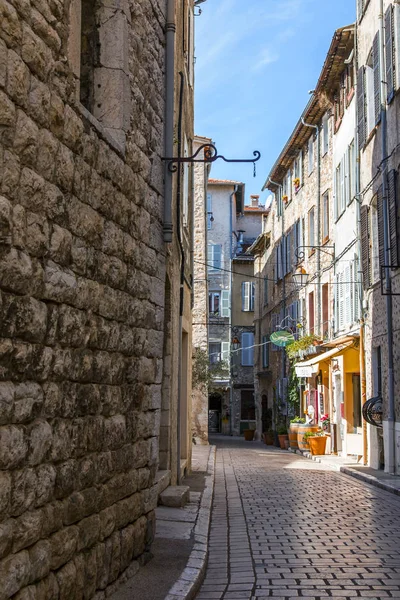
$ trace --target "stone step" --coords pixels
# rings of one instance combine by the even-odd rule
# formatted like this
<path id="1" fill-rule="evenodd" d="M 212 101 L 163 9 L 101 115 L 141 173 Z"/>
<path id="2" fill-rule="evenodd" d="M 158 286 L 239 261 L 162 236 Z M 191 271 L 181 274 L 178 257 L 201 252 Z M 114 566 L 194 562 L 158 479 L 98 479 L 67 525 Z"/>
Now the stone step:
<path id="1" fill-rule="evenodd" d="M 184 507 L 190 498 L 190 488 L 187 486 L 168 486 L 160 495 L 160 504 L 171 507 Z"/>

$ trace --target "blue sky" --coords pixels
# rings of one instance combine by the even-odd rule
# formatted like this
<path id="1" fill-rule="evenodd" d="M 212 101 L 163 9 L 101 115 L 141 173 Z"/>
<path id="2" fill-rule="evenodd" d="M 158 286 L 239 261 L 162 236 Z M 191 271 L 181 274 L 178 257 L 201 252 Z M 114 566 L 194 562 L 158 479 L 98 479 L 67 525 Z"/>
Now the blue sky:
<path id="1" fill-rule="evenodd" d="M 254 149 L 263 154 L 257 165 L 257 178 L 252 177 L 252 164 L 228 164 L 220 160 L 213 164 L 210 177 L 215 178 L 240 180 L 246 183 L 246 202 L 251 194 L 261 194 L 261 201 L 265 200 L 267 193 L 261 193 L 261 189 L 270 170 L 292 131 L 310 97 L 308 91 L 315 87 L 335 30 L 355 21 L 356 0 L 208 0 L 200 5 L 203 14 L 195 18 L 196 32 L 195 134 L 213 138 L 219 153 L 229 158 L 251 158 Z"/>

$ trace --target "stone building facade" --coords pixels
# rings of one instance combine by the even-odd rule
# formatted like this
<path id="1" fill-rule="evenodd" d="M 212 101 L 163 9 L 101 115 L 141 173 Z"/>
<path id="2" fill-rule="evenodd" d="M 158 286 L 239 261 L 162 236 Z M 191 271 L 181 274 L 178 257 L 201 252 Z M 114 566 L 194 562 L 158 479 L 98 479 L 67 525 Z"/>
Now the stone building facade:
<path id="1" fill-rule="evenodd" d="M 20 2 L 0 0 L 0 278 L 1 303 L 0 382 L 0 598 L 101 598 L 119 580 L 135 572 L 148 555 L 154 532 L 158 488 L 155 482 L 159 459 L 175 481 L 182 452 L 190 469 L 190 434 L 187 417 L 190 410 L 190 370 L 188 354 L 191 323 L 190 266 L 190 172 L 181 173 L 181 186 L 189 190 L 180 217 L 184 223 L 175 223 L 169 246 L 163 241 L 164 207 L 165 38 L 168 3 L 169 33 L 177 31 L 172 79 L 175 84 L 175 108 L 178 104 L 181 71 L 185 93 L 182 123 L 182 154 L 191 150 L 193 115 L 193 2 L 187 2 L 185 12 L 169 1 L 103 3 L 42 1 Z M 185 361 L 185 384 L 178 382 L 178 361 Z M 168 431 L 159 452 L 160 419 Z M 177 209 L 177 177 L 173 181 L 172 208 Z M 175 406 L 179 384 L 183 409 Z M 177 298 L 184 287 L 181 313 Z M 172 116 L 178 124 L 178 107 Z M 185 270 L 179 268 L 185 253 Z"/>
<path id="2" fill-rule="evenodd" d="M 271 418 L 275 425 L 293 415 L 293 408 L 288 401 L 288 389 L 292 382 L 285 350 L 271 343 L 270 336 L 274 331 L 281 330 L 292 332 L 295 338 L 314 336 L 318 348 L 311 343 L 305 351 L 308 355 L 317 354 L 296 366 L 296 374 L 302 378 L 299 393 L 300 412 L 310 411 L 317 423 L 323 414 L 328 413 L 333 424 L 332 437 L 335 450 L 342 450 L 338 446 L 342 436 L 338 414 L 347 419 L 347 413 L 335 404 L 330 355 L 344 354 L 343 378 L 359 373 L 359 356 L 356 339 L 358 334 L 357 312 L 350 305 L 351 320 L 345 334 L 352 334 L 352 343 L 342 348 L 344 330 L 339 312 L 348 293 L 356 306 L 356 284 L 351 288 L 351 275 L 342 285 L 342 278 L 338 284 L 336 273 L 343 271 L 342 264 L 345 259 L 355 268 L 354 258 L 347 256 L 349 241 L 353 250 L 357 240 L 354 204 L 348 208 L 356 194 L 346 204 L 346 221 L 351 232 L 347 240 L 340 239 L 339 227 L 344 231 L 334 207 L 339 193 L 333 164 L 343 145 L 335 136 L 344 135 L 346 144 L 344 156 L 352 139 L 354 148 L 354 132 L 339 121 L 346 119 L 345 114 L 336 115 L 337 91 L 342 89 L 342 76 L 346 69 L 355 67 L 351 61 L 355 28 L 347 26 L 335 33 L 315 91 L 287 143 L 269 174 L 264 187 L 274 192 L 274 198 L 261 235 L 250 250 L 255 256 L 255 272 L 257 276 L 256 311 L 256 340 L 261 345 L 257 347 L 255 376 L 256 406 L 260 406 L 257 427 L 262 429 Z M 307 282 L 299 290 L 292 276 L 297 269 L 308 274 Z M 353 383 L 349 383 L 345 390 L 344 401 L 348 400 L 349 410 L 353 408 Z M 347 111 L 354 110 L 354 89 L 350 86 L 345 102 Z M 343 178 L 337 182 L 347 189 L 350 179 L 343 168 Z M 361 398 L 358 397 L 359 414 L 361 410 Z"/>
<path id="3" fill-rule="evenodd" d="M 194 217 L 193 272 L 193 360 L 197 361 L 197 355 L 199 351 L 208 355 L 208 290 L 207 267 L 207 250 L 208 228 L 212 226 L 214 217 L 208 209 L 207 192 L 207 182 L 210 169 L 210 165 L 205 165 L 201 163 L 196 163 L 194 169 Z M 208 443 L 208 387 L 206 383 L 193 381 L 192 394 L 192 433 L 196 443 Z M 194 153 L 203 145 L 212 142 L 210 138 L 195 136 Z"/>
<path id="4" fill-rule="evenodd" d="M 400 378 L 398 366 L 400 357 L 400 274 L 399 169 L 400 163 L 399 146 L 399 127 L 400 48 L 398 43 L 400 32 L 400 6 L 398 2 L 372 0 L 358 3 L 357 22 L 357 99 L 358 146 L 360 170 L 360 190 L 362 238 L 362 268 L 364 280 L 363 316 L 365 320 L 366 373 L 366 399 L 380 397 L 383 401 L 383 428 L 368 425 L 368 455 L 371 466 L 392 473 L 400 473 Z M 385 235 L 384 212 L 388 215 L 389 235 Z M 380 269 L 388 264 L 390 269 Z"/>

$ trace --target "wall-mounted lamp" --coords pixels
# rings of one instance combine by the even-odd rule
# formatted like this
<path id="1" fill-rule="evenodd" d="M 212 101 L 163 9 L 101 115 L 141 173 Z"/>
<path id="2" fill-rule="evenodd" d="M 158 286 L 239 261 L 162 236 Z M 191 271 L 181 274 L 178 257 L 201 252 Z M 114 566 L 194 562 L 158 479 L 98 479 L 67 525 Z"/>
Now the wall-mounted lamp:
<path id="1" fill-rule="evenodd" d="M 295 272 L 292 276 L 297 289 L 300 289 L 306 285 L 308 281 L 309 275 L 303 267 L 298 267 Z"/>
<path id="2" fill-rule="evenodd" d="M 234 336 L 232 339 L 232 348 L 235 352 L 236 351 L 240 348 L 240 342 L 237 336 Z"/>

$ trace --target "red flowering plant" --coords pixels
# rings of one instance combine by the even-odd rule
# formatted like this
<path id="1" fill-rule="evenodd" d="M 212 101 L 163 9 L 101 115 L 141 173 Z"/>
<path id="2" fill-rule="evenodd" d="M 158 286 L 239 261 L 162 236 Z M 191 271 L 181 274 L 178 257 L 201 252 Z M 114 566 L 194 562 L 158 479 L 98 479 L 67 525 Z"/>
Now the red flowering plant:
<path id="1" fill-rule="evenodd" d="M 328 414 L 326 414 L 321 417 L 321 423 L 322 427 L 324 430 L 328 430 L 330 425 L 330 418 Z"/>

